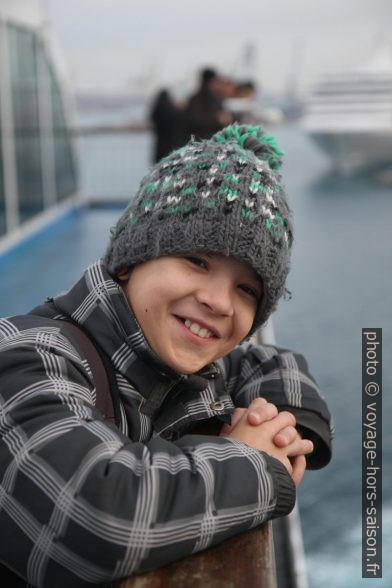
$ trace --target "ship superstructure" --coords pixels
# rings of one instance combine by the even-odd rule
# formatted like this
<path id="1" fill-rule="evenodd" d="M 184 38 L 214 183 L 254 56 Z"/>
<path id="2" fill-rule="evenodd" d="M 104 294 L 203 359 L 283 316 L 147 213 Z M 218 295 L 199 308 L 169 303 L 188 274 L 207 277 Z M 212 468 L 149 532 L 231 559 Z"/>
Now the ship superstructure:
<path id="1" fill-rule="evenodd" d="M 77 177 L 76 154 L 69 123 L 69 99 L 64 76 L 48 33 L 48 23 L 41 4 L 38 0 L 1 0 L 0 5 L 0 222 L 0 250 L 32 231 L 66 208 L 77 193 Z"/>
<path id="2" fill-rule="evenodd" d="M 392 49 L 386 46 L 367 64 L 352 70 L 337 72 L 326 75 L 316 84 L 308 99 L 303 120 L 303 126 L 309 134 L 330 157 L 336 170 L 342 174 L 347 175 L 366 169 L 377 169 L 392 165 Z"/>

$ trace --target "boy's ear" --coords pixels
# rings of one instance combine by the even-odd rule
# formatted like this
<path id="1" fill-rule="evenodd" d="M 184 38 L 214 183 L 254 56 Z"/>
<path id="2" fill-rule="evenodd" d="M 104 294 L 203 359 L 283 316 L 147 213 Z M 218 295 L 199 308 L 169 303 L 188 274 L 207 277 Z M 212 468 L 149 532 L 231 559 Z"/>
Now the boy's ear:
<path id="1" fill-rule="evenodd" d="M 126 283 L 129 279 L 130 276 L 132 272 L 132 268 L 128 270 L 121 273 L 116 276 L 116 281 L 117 281 L 121 284 Z"/>

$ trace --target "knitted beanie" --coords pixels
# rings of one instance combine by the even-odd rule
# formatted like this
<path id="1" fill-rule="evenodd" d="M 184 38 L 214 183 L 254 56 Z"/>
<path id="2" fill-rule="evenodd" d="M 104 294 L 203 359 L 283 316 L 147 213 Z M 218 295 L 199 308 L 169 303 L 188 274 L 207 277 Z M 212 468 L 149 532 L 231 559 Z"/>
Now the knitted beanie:
<path id="1" fill-rule="evenodd" d="M 112 231 L 112 236 L 104 259 L 110 274 L 115 277 L 138 263 L 165 255 L 189 254 L 199 252 L 232 256 L 250 264 L 261 278 L 264 292 L 255 317 L 251 333 L 266 320 L 276 305 L 285 288 L 285 282 L 289 267 L 292 236 L 291 216 L 278 170 L 280 166 L 282 154 L 273 137 L 264 133 L 260 127 L 234 124 L 217 133 L 209 140 L 199 141 L 191 140 L 186 146 L 175 151 L 157 163 L 142 181 L 138 191 Z"/>

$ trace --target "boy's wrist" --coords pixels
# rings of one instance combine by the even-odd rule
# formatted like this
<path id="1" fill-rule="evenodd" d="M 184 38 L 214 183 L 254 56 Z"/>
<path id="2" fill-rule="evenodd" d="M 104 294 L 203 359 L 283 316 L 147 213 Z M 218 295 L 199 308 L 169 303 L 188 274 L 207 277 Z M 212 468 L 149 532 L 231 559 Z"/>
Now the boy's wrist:
<path id="1" fill-rule="evenodd" d="M 276 496 L 277 499 L 275 509 L 272 518 L 288 515 L 294 507 L 296 499 L 296 487 L 292 478 L 283 464 L 277 459 L 269 455 L 262 452 L 265 459 L 266 459 L 268 471 L 272 477 Z"/>

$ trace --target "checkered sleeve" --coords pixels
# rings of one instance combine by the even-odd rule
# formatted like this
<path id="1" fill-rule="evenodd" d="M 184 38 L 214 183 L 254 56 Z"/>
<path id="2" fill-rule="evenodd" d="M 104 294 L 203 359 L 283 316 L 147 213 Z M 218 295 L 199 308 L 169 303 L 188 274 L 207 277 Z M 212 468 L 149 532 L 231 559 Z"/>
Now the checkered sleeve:
<path id="1" fill-rule="evenodd" d="M 171 443 L 158 436 L 144 443 L 132 442 L 113 425 L 106 423 L 94 405 L 95 394 L 91 376 L 86 363 L 67 339 L 54 327 L 19 329 L 12 320 L 2 319 L 0 326 L 0 561 L 34 586 L 63 588 L 97 585 L 160 566 L 213 545 L 269 519 L 290 512 L 295 499 L 295 490 L 290 477 L 278 461 L 239 442 L 223 438 L 189 435 Z"/>
<path id="2" fill-rule="evenodd" d="M 331 459 L 331 441 L 333 437 L 334 429 L 331 416 L 326 403 L 314 379 L 309 372 L 306 360 L 302 355 L 272 346 L 256 345 L 245 343 L 234 350 L 220 362 L 228 390 L 232 397 L 235 405 L 239 407 L 247 407 L 256 397 L 263 397 L 277 406 L 279 410 L 288 410 L 296 416 L 297 427 L 305 437 L 312 440 L 315 448 L 312 454 L 307 457 L 307 466 L 311 469 L 317 469 L 325 466 Z"/>

